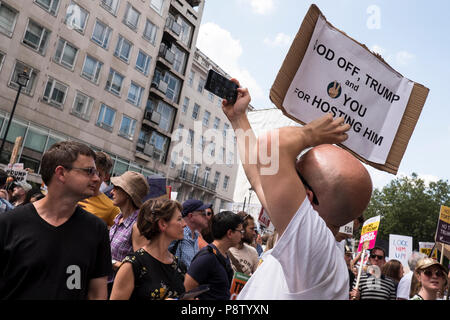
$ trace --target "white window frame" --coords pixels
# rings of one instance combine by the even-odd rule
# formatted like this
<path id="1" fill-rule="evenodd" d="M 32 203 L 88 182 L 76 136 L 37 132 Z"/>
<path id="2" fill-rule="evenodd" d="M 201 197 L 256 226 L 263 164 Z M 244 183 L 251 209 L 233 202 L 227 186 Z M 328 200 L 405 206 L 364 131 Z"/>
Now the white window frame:
<path id="1" fill-rule="evenodd" d="M 123 82 L 125 78 L 125 77 L 115 70 L 111 68 L 110 69 L 110 70 L 106 84 L 105 89 L 108 91 L 120 96 L 123 88 Z M 115 90 L 112 85 L 116 76 L 120 77 L 121 79 L 120 90 L 118 91 Z"/>
<path id="2" fill-rule="evenodd" d="M 140 107 L 141 101 L 142 101 L 142 97 L 144 90 L 144 88 L 136 83 L 132 81 L 131 81 L 129 89 L 127 95 L 127 101 L 134 105 L 135 106 Z M 138 91 L 139 91 L 138 94 L 137 101 L 130 98 L 130 91 L 132 87 L 132 86 L 137 87 Z"/>
<path id="3" fill-rule="evenodd" d="M 141 14 L 141 13 L 128 2 L 127 4 L 127 8 L 124 16 L 122 22 L 133 30 L 136 30 L 138 26 Z M 130 12 L 133 11 L 137 14 L 137 19 L 135 23 L 131 21 L 130 20 Z"/>
<path id="4" fill-rule="evenodd" d="M 211 114 L 207 109 L 206 111 L 205 109 L 203 118 L 202 122 L 203 126 L 207 126 L 206 127 L 209 125 L 210 117 L 211 119 Z"/>
<path id="5" fill-rule="evenodd" d="M 31 49 L 41 54 L 41 55 L 45 55 L 51 32 L 51 31 L 46 28 L 38 23 L 32 20 L 33 19 L 28 19 L 28 21 L 24 34 L 22 41 L 23 45 L 24 44 Z M 39 43 L 36 45 L 30 41 L 26 41 L 26 36 L 28 32 L 31 33 L 28 29 L 30 25 L 30 22 L 38 27 L 42 28 L 41 34 L 39 37 Z M 45 43 L 41 42 L 45 41 Z"/>
<path id="6" fill-rule="evenodd" d="M 4 62 L 6 55 L 7 54 L 1 51 L 0 52 L 0 72 L 1 72 Z"/>
<path id="7" fill-rule="evenodd" d="M 127 63 L 129 63 L 129 61 L 131 54 L 133 46 L 132 42 L 131 42 L 122 36 L 120 34 L 118 40 L 114 53 L 114 56 L 118 57 L 118 58 Z M 128 43 L 130 47 L 129 52 L 127 57 L 123 55 L 122 50 L 124 46 L 124 42 Z"/>
<path id="8" fill-rule="evenodd" d="M 66 100 L 69 87 L 68 86 L 52 77 L 48 77 L 48 79 L 44 87 L 44 92 L 42 98 L 42 100 L 48 104 L 56 107 L 62 109 Z M 60 90 L 58 91 L 64 92 L 63 101 L 59 102 L 53 99 L 53 95 L 55 90 Z M 50 93 L 49 91 L 48 96 L 45 95 L 47 90 L 47 88 L 50 82 L 51 82 Z M 63 87 L 63 90 L 61 90 L 61 87 Z"/>
<path id="9" fill-rule="evenodd" d="M 86 79 L 96 84 L 98 84 L 100 76 L 101 69 L 103 65 L 103 63 L 95 58 L 87 54 L 86 54 L 81 73 L 81 76 Z M 86 63 L 88 59 L 96 60 L 95 61 L 95 71 L 93 75 L 92 76 L 86 72 L 85 73 L 85 69 Z"/>
<path id="10" fill-rule="evenodd" d="M 225 174 L 223 184 L 223 188 L 224 190 L 228 190 L 230 179 L 230 177 L 226 175 Z"/>
<path id="11" fill-rule="evenodd" d="M 185 97 L 183 103 L 182 109 L 182 113 L 186 114 L 188 110 L 190 102 L 190 99 L 187 97 Z"/>
<path id="12" fill-rule="evenodd" d="M 71 29 L 73 29 L 78 32 L 83 34 L 86 28 L 88 21 L 90 13 L 85 9 L 77 3 L 75 1 L 71 1 L 66 11 L 66 13 L 64 19 L 64 23 Z M 79 25 L 75 24 L 76 19 L 72 19 L 72 23 L 68 24 L 68 20 L 74 15 L 77 14 L 76 12 L 69 17 L 67 12 L 71 7 L 75 10 L 79 10 L 86 15 L 84 21 L 80 21 L 82 25 Z"/>
<path id="13" fill-rule="evenodd" d="M 56 46 L 55 56 L 53 58 L 54 61 L 59 64 L 70 69 L 71 70 L 73 70 L 76 63 L 77 58 L 79 50 L 78 48 L 71 43 L 66 40 L 62 38 L 59 38 L 59 39 Z M 63 60 L 65 50 L 67 46 L 69 46 L 75 49 L 76 49 L 75 57 L 74 58 L 73 65 L 71 65 L 67 63 Z M 60 43 L 62 43 L 61 56 L 57 57 L 58 48 Z"/>
<path id="14" fill-rule="evenodd" d="M 150 4 L 149 2 L 150 7 L 154 10 L 160 15 L 162 15 L 162 9 L 164 5 L 164 0 L 150 0 Z"/>
<path id="15" fill-rule="evenodd" d="M 0 24 L 0 33 L 6 34 L 9 38 L 10 37 L 13 35 L 19 13 L 17 10 L 1 1 L 0 2 L 0 9 L 3 7 L 5 7 L 9 9 L 11 11 L 15 13 L 14 20 L 11 27 L 10 26 L 9 30 L 4 28 Z"/>
<path id="16" fill-rule="evenodd" d="M 200 77 L 198 84 L 197 90 L 199 93 L 203 93 L 204 86 L 206 82 L 206 80 L 202 77 Z"/>
<path id="17" fill-rule="evenodd" d="M 102 0 L 101 5 L 103 7 L 109 12 L 115 16 L 116 16 L 120 4 L 120 0 L 112 0 L 110 1 L 113 6 L 109 5 L 111 4 L 104 3 L 109 0 Z M 115 6 L 115 8 L 112 7 Z"/>
<path id="18" fill-rule="evenodd" d="M 117 111 L 114 109 L 103 103 L 102 102 L 99 109 L 99 113 L 96 121 L 96 125 L 100 127 L 109 131 L 112 131 L 113 129 L 114 124 Z M 110 124 L 104 122 L 105 114 L 106 116 L 106 110 L 108 109 L 113 111 L 113 117 L 111 125 L 108 125 Z M 100 119 L 100 115 L 102 114 L 102 109 L 103 111 L 103 115 L 102 119 Z"/>
<path id="19" fill-rule="evenodd" d="M 146 23 L 143 34 L 143 38 L 149 42 L 153 45 L 155 45 L 156 37 L 157 36 L 158 28 L 153 22 L 148 19 L 146 19 Z M 148 30 L 150 27 L 151 29 L 150 35 L 147 34 L 149 33 Z"/>
<path id="20" fill-rule="evenodd" d="M 151 62 L 152 57 L 143 51 L 139 49 L 138 56 L 137 54 L 136 60 L 135 69 L 147 76 L 149 72 L 149 69 Z M 141 54 L 146 57 L 145 58 L 144 66 L 142 69 L 138 64 L 139 58 Z"/>
<path id="21" fill-rule="evenodd" d="M 60 0 L 51 0 L 51 2 L 49 6 L 47 8 L 47 5 L 43 3 L 39 0 L 34 0 L 34 4 L 35 3 L 44 10 L 54 16 L 57 16 L 58 10 L 59 10 Z M 56 4 L 56 9 L 54 6 L 55 2 Z"/>
<path id="22" fill-rule="evenodd" d="M 133 139 L 135 133 L 136 125 L 137 121 L 134 119 L 124 114 L 122 115 L 122 119 L 119 130 L 119 136 L 121 136 L 130 140 L 134 140 Z M 127 132 L 122 131 L 123 126 L 125 118 L 126 119 L 130 121 L 130 125 Z"/>
<path id="23" fill-rule="evenodd" d="M 76 116 L 82 119 L 89 121 L 92 110 L 94 99 L 91 97 L 79 91 L 76 91 L 75 97 L 72 105 L 71 114 Z M 83 103 L 82 110 L 80 111 L 75 110 L 76 103 L 79 96 L 86 100 Z"/>
<path id="24" fill-rule="evenodd" d="M 110 27 L 106 24 L 97 19 L 96 20 L 96 21 L 93 28 L 91 39 L 92 41 L 101 47 L 107 50 L 109 46 L 110 39 L 112 32 L 112 28 Z M 102 39 L 97 39 L 95 36 L 95 32 L 97 25 L 99 25 L 104 28 L 103 29 L 102 35 Z"/>

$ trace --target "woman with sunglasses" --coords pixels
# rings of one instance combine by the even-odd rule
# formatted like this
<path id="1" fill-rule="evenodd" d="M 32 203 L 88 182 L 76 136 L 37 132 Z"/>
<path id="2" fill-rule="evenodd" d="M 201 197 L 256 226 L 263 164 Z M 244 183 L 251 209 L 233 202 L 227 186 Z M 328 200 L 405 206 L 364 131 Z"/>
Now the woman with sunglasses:
<path id="1" fill-rule="evenodd" d="M 420 284 L 418 292 L 409 300 L 436 300 L 438 297 L 438 292 L 446 286 L 448 273 L 445 267 L 432 258 L 425 258 L 420 260 L 415 270 L 415 276 Z"/>

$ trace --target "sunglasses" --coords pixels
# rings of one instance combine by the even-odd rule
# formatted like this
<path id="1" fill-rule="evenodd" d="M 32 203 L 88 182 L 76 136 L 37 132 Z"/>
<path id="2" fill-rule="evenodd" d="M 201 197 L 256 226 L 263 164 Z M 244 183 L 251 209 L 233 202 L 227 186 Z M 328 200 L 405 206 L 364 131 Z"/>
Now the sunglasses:
<path id="1" fill-rule="evenodd" d="M 435 270 L 434 272 L 431 270 L 426 270 L 422 272 L 428 277 L 432 277 L 434 273 L 437 277 L 444 277 L 445 275 L 443 271 L 439 270 Z"/>
<path id="2" fill-rule="evenodd" d="M 380 260 L 384 259 L 384 256 L 377 255 L 373 254 L 372 255 L 371 253 L 370 258 L 374 259 L 377 258 Z"/>
<path id="3" fill-rule="evenodd" d="M 239 232 L 242 234 L 245 234 L 245 230 L 243 229 L 239 230 L 235 229 L 234 231 Z"/>
<path id="4" fill-rule="evenodd" d="M 297 173 L 302 182 L 305 187 L 306 188 L 310 190 L 313 194 L 313 204 L 318 205 L 319 205 L 319 203 L 314 191 L 313 190 L 311 186 L 309 184 L 299 172 L 297 170 Z"/>
<path id="5" fill-rule="evenodd" d="M 84 171 L 88 176 L 92 176 L 96 175 L 99 176 L 99 171 L 94 167 L 85 168 L 75 167 L 65 167 L 66 169 L 71 170 L 77 170 Z"/>

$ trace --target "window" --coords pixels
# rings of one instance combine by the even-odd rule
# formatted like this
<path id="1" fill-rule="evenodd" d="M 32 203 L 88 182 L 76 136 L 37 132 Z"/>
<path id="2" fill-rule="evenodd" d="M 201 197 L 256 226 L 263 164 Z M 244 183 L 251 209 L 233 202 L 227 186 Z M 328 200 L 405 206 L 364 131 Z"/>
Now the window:
<path id="1" fill-rule="evenodd" d="M 220 122 L 220 118 L 216 117 L 215 118 L 213 126 L 214 129 L 218 129 Z"/>
<path id="2" fill-rule="evenodd" d="M 184 19 L 179 16 L 178 23 L 182 24 L 181 25 L 181 29 L 180 38 L 181 42 L 187 46 L 188 47 L 190 47 L 191 44 L 194 27 Z"/>
<path id="3" fill-rule="evenodd" d="M 119 34 L 119 37 L 114 54 L 115 56 L 128 63 L 131 52 L 132 44 L 127 40 L 121 36 Z"/>
<path id="4" fill-rule="evenodd" d="M 76 94 L 72 108 L 71 112 L 72 114 L 85 120 L 89 120 L 92 109 L 93 103 L 94 100 L 90 97 L 82 93 L 77 91 Z"/>
<path id="5" fill-rule="evenodd" d="M 73 1 L 72 0 L 66 11 L 65 22 L 65 23 L 71 30 L 72 28 L 75 30 L 82 33 L 85 29 L 87 22 L 89 14 L 86 10 Z"/>
<path id="6" fill-rule="evenodd" d="M 174 70 L 175 70 L 180 73 L 184 74 L 186 64 L 187 60 L 187 56 L 186 52 L 178 48 L 178 46 L 174 45 L 172 45 L 171 50 L 174 54 L 175 55 L 175 59 L 173 65 Z"/>
<path id="7" fill-rule="evenodd" d="M 19 87 L 17 80 L 18 79 L 18 75 L 26 70 L 30 79 L 29 80 L 27 84 L 27 86 L 22 88 L 22 93 L 24 93 L 28 95 L 32 95 L 33 94 L 34 86 L 36 82 L 38 71 L 33 68 L 18 61 L 16 61 L 16 64 L 9 83 L 10 86 L 16 89 L 20 88 Z"/>
<path id="8" fill-rule="evenodd" d="M 212 157 L 216 156 L 215 155 L 215 152 L 216 146 L 214 142 L 210 142 L 208 150 L 209 155 Z"/>
<path id="9" fill-rule="evenodd" d="M 218 164 L 223 164 L 223 161 L 225 152 L 225 148 L 223 147 L 222 146 L 219 150 L 219 152 L 217 158 Z"/>
<path id="10" fill-rule="evenodd" d="M 211 172 L 211 168 L 206 167 L 205 170 L 204 175 L 203 182 L 202 186 L 205 187 L 207 186 L 207 183 Z"/>
<path id="11" fill-rule="evenodd" d="M 185 96 L 182 108 L 182 112 L 184 113 L 188 113 L 187 112 L 189 106 L 190 100 L 187 96 L 186 98 Z"/>
<path id="12" fill-rule="evenodd" d="M 234 153 L 232 152 L 228 152 L 228 157 L 226 159 L 225 163 L 230 166 L 233 164 L 234 160 Z"/>
<path id="13" fill-rule="evenodd" d="M 95 83 L 96 85 L 98 82 L 100 73 L 103 63 L 92 57 L 88 55 L 86 55 L 81 75 L 85 78 Z"/>
<path id="14" fill-rule="evenodd" d="M 4 53 L 0 51 L 0 71 L 1 71 L 4 61 L 5 55 Z"/>
<path id="15" fill-rule="evenodd" d="M 197 150 L 201 152 L 203 152 L 203 150 L 205 143 L 205 139 L 203 135 L 201 135 L 199 140 L 198 143 Z"/>
<path id="16" fill-rule="evenodd" d="M 143 35 L 144 39 L 148 40 L 150 43 L 154 45 L 155 44 L 156 36 L 158 28 L 152 22 L 147 19 L 146 22 L 146 24 Z"/>
<path id="17" fill-rule="evenodd" d="M 210 92 L 208 92 L 208 100 L 212 102 L 214 102 L 214 94 Z"/>
<path id="18" fill-rule="evenodd" d="M 128 117 L 128 116 L 123 115 L 122 120 L 119 131 L 119 135 L 120 135 L 131 140 L 132 140 L 135 132 L 136 122 L 136 120 Z"/>
<path id="19" fill-rule="evenodd" d="M 179 94 L 181 90 L 181 80 L 179 79 L 169 72 L 165 72 L 164 78 L 163 81 L 167 83 L 167 88 L 165 96 L 170 100 L 178 104 L 178 100 Z M 155 73 L 156 75 L 156 70 Z"/>
<path id="20" fill-rule="evenodd" d="M 140 12 L 135 9 L 129 2 L 127 5 L 127 9 L 125 15 L 123 19 L 123 23 L 130 27 L 132 30 L 136 29 L 139 21 L 140 16 Z"/>
<path id="21" fill-rule="evenodd" d="M 105 89 L 118 95 L 120 95 L 122 87 L 124 77 L 113 69 L 110 69 L 110 71 L 106 85 Z"/>
<path id="22" fill-rule="evenodd" d="M 192 116 L 193 119 L 197 120 L 198 118 L 200 106 L 196 103 L 194 105 Z"/>
<path id="23" fill-rule="evenodd" d="M 179 123 L 178 128 L 176 131 L 175 138 L 175 140 L 181 142 L 183 136 L 183 132 L 184 126 L 183 124 Z"/>
<path id="24" fill-rule="evenodd" d="M 154 149 L 153 158 L 155 158 L 161 162 L 165 162 L 166 156 L 167 150 L 168 152 L 168 147 L 170 142 L 169 138 L 155 131 L 153 131 L 150 138 L 150 144 L 154 145 Z"/>
<path id="25" fill-rule="evenodd" d="M 221 173 L 216 171 L 214 178 L 214 183 L 213 181 L 214 188 L 216 188 L 219 182 L 220 177 Z"/>
<path id="26" fill-rule="evenodd" d="M 43 101 L 44 101 L 54 106 L 58 107 L 62 109 L 64 103 L 68 88 L 67 86 L 61 83 L 54 79 L 49 77 L 49 78 L 46 85 L 43 97 Z"/>
<path id="27" fill-rule="evenodd" d="M 148 74 L 151 61 L 151 57 L 142 51 L 140 49 L 139 52 L 136 63 L 136 69 L 141 72 L 145 75 L 147 76 Z"/>
<path id="28" fill-rule="evenodd" d="M 116 111 L 108 106 L 104 104 L 101 104 L 99 115 L 96 124 L 101 127 L 109 131 L 112 131 L 115 118 Z"/>
<path id="29" fill-rule="evenodd" d="M 162 13 L 162 9 L 164 1 L 165 0 L 151 0 L 150 3 L 150 7 L 152 8 L 161 15 Z"/>
<path id="30" fill-rule="evenodd" d="M 223 136 L 226 137 L 227 133 L 227 132 L 229 129 L 230 128 L 228 123 L 224 123 Z"/>
<path id="31" fill-rule="evenodd" d="M 34 2 L 36 3 L 42 8 L 47 11 L 51 14 L 55 16 L 56 16 L 58 9 L 60 0 L 35 0 Z"/>
<path id="32" fill-rule="evenodd" d="M 194 80 L 195 76 L 195 72 L 194 71 L 190 71 L 190 72 L 188 80 L 188 84 L 191 88 L 193 85 Z"/>
<path id="33" fill-rule="evenodd" d="M 106 49 L 108 48 L 110 37 L 112 30 L 112 29 L 98 20 L 97 19 L 93 30 L 92 38 L 91 39 L 96 43 L 102 47 Z"/>
<path id="34" fill-rule="evenodd" d="M 203 124 L 204 126 L 208 126 L 209 125 L 209 121 L 211 114 L 209 111 L 205 111 L 203 119 Z"/>
<path id="35" fill-rule="evenodd" d="M 230 177 L 229 176 L 225 176 L 224 178 L 223 185 L 223 189 L 226 190 L 228 189 L 229 181 Z"/>
<path id="36" fill-rule="evenodd" d="M 75 62 L 78 50 L 78 48 L 77 48 L 65 40 L 61 38 L 60 38 L 58 42 L 57 49 L 54 57 L 54 61 L 58 63 L 71 69 L 73 69 Z"/>
<path id="37" fill-rule="evenodd" d="M 104 8 L 114 15 L 116 15 L 119 3 L 120 0 L 102 0 L 102 3 L 101 3 Z"/>
<path id="38" fill-rule="evenodd" d="M 50 31 L 31 20 L 29 20 L 24 37 L 22 41 L 26 45 L 41 54 L 45 54 L 45 52 L 48 42 Z"/>
<path id="39" fill-rule="evenodd" d="M 133 82 L 131 82 L 128 92 L 127 101 L 138 107 L 140 106 L 142 94 L 144 90 L 144 88 L 138 85 Z"/>
<path id="40" fill-rule="evenodd" d="M 197 91 L 201 93 L 203 92 L 203 89 L 205 85 L 206 81 L 204 78 L 200 78 L 198 85 Z"/>
<path id="41" fill-rule="evenodd" d="M 191 129 L 189 129 L 189 133 L 188 137 L 187 144 L 191 146 L 193 145 L 194 137 L 194 131 Z"/>
<path id="42" fill-rule="evenodd" d="M 17 16 L 18 16 L 18 12 L 4 3 L 0 1 L 0 31 L 10 37 L 13 33 L 16 22 Z"/>
<path id="43" fill-rule="evenodd" d="M 157 106 L 157 110 L 156 111 L 161 114 L 161 120 L 160 118 L 159 126 L 162 130 L 169 131 L 172 129 L 172 126 L 175 115 L 175 109 L 164 102 L 163 101 L 159 101 Z"/>

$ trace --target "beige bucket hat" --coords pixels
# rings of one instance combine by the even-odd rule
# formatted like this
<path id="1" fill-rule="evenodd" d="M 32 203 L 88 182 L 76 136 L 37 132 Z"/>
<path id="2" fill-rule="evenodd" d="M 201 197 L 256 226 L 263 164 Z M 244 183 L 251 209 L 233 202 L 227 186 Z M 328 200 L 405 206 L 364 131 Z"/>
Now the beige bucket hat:
<path id="1" fill-rule="evenodd" d="M 142 174 L 132 171 L 127 171 L 120 176 L 111 178 L 111 182 L 114 186 L 119 187 L 125 191 L 129 195 L 133 202 L 136 207 L 140 208 L 142 205 L 142 199 L 148 194 L 150 189 L 146 178 Z"/>

